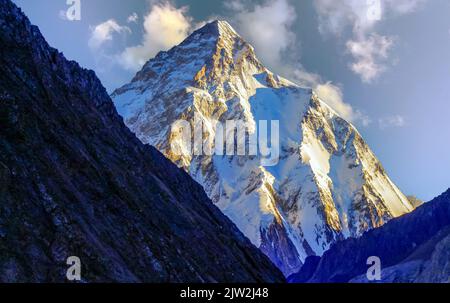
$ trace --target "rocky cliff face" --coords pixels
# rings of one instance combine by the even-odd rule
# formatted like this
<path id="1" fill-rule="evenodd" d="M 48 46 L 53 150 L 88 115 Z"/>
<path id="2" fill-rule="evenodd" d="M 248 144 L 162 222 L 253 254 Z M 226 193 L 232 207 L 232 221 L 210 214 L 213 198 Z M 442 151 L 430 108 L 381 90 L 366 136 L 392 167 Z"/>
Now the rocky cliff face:
<path id="1" fill-rule="evenodd" d="M 65 282 L 67 268 L 66 259 L 70 256 L 78 256 L 81 260 L 83 282 L 280 282 L 284 280 L 280 271 L 213 205 L 199 185 L 152 147 L 143 145 L 124 125 L 105 90 L 93 72 L 80 68 L 77 63 L 66 60 L 62 54 L 48 46 L 37 27 L 33 26 L 18 8 L 10 0 L 0 0 L 0 267 L 0 282 Z"/>
<path id="2" fill-rule="evenodd" d="M 310 89 L 298 86 L 266 69 L 258 59 L 252 46 L 240 37 L 228 23 L 216 20 L 195 32 L 179 45 L 167 52 L 162 52 L 148 62 L 130 83 L 116 90 L 112 95 L 116 107 L 128 126 L 142 142 L 154 145 L 176 164 L 184 169 L 200 183 L 213 201 L 255 245 L 261 248 L 286 275 L 298 271 L 307 256 L 320 255 L 336 241 L 352 236 L 357 236 L 413 209 L 408 200 L 391 181 L 380 163 L 354 127 L 342 118 Z M 237 154 L 237 149 L 234 156 L 206 155 L 192 147 L 195 138 L 186 142 L 172 126 L 180 119 L 186 121 L 193 130 L 204 124 L 202 141 L 213 149 L 217 147 L 214 140 L 218 133 L 227 138 L 237 138 L 234 133 L 225 132 L 216 125 L 226 125 L 226 121 L 241 121 L 247 124 L 247 138 L 262 132 L 261 121 L 279 121 L 279 155 L 272 164 L 262 155 Z"/>
<path id="3" fill-rule="evenodd" d="M 395 219 L 380 228 L 370 231 L 357 239 L 348 239 L 334 245 L 319 259 L 309 257 L 300 272 L 289 277 L 289 282 L 349 282 L 368 283 L 366 273 L 369 266 L 365 263 L 370 256 L 378 256 L 381 261 L 381 282 L 390 283 L 400 282 L 405 283 L 419 282 L 424 283 L 449 283 L 450 269 L 449 263 L 450 241 L 450 189 L 447 192 L 420 207 L 411 213 Z"/>

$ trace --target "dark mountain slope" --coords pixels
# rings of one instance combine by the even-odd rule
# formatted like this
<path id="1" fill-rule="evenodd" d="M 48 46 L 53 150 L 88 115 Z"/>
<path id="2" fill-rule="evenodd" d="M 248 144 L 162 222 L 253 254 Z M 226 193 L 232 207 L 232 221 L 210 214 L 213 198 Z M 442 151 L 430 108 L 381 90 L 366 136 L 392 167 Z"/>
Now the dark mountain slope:
<path id="1" fill-rule="evenodd" d="M 283 282 L 282 275 L 263 254 L 259 252 L 209 200 L 200 186 L 153 148 L 140 143 L 119 118 L 107 93 L 93 72 L 80 68 L 77 63 L 68 61 L 57 50 L 50 48 L 38 30 L 10 0 L 0 0 L 0 282 L 64 282 L 67 268 L 66 259 L 70 256 L 78 256 L 82 261 L 82 280 L 90 282 L 108 281 L 183 282 L 243 282 Z"/>
<path id="2" fill-rule="evenodd" d="M 367 282 L 366 273 L 368 268 L 366 264 L 368 256 L 376 256 L 380 258 L 382 267 L 382 278 L 384 282 L 447 282 L 450 275 L 450 188 L 447 192 L 418 208 L 413 212 L 396 219 L 377 229 L 368 232 L 358 239 L 350 239 L 337 243 L 328 250 L 319 261 L 312 259 L 307 259 L 303 269 L 297 274 L 290 277 L 289 282 L 346 282 L 350 281 L 357 282 Z"/>

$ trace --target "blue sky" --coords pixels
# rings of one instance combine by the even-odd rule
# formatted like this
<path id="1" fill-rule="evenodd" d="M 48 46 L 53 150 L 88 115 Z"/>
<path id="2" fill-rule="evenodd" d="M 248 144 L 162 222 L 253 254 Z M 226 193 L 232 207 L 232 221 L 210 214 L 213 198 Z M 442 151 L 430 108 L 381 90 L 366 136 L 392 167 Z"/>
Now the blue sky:
<path id="1" fill-rule="evenodd" d="M 266 66 L 287 78 L 313 86 L 343 115 L 355 124 L 383 164 L 390 176 L 405 194 L 413 194 L 424 200 L 429 200 L 450 187 L 450 0 L 323 0 L 199 1 L 177 0 L 170 1 L 144 0 L 81 0 L 81 21 L 67 21 L 66 12 L 69 7 L 65 0 L 14 0 L 40 29 L 49 43 L 83 66 L 95 70 L 109 92 L 129 81 L 141 64 L 161 50 L 168 49 L 206 21 L 214 19 L 227 20 L 241 35 L 255 46 L 257 54 Z"/>

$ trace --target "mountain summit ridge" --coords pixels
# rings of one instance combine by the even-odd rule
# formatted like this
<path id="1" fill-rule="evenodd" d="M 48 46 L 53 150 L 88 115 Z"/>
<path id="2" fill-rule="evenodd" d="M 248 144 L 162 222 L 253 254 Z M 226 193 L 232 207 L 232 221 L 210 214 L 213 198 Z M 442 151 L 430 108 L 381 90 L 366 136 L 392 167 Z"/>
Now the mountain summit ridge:
<path id="1" fill-rule="evenodd" d="M 382 166 L 354 126 L 341 117 L 315 94 L 311 88 L 301 87 L 271 72 L 258 59 L 254 48 L 247 42 L 226 22 L 214 21 L 194 32 L 180 44 L 148 61 L 131 82 L 116 90 L 111 96 L 126 124 L 142 142 L 153 145 L 202 185 L 210 198 L 239 228 L 259 248 L 287 275 L 297 272 L 308 255 L 321 255 L 334 242 L 351 236 L 358 237 L 365 231 L 378 226 L 413 209 L 407 199 L 388 177 Z M 172 125 L 178 120 L 185 120 L 194 128 L 199 123 L 205 126 L 206 138 L 214 138 L 217 133 L 216 121 L 225 124 L 228 120 L 243 121 L 249 125 L 248 133 L 259 133 L 258 121 L 279 121 L 279 136 L 280 156 L 277 166 L 261 166 L 261 156 L 218 156 L 194 155 L 178 133 L 172 131 Z M 172 151 L 173 146 L 185 152 L 178 154 Z"/>

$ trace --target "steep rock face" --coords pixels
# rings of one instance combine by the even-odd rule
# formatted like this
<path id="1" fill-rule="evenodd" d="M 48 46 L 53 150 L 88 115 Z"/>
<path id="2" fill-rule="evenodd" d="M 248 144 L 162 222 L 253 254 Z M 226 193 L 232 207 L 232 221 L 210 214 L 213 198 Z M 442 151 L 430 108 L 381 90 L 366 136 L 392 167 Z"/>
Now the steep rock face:
<path id="1" fill-rule="evenodd" d="M 289 282 L 368 282 L 366 275 L 368 267 L 366 263 L 369 257 L 376 256 L 380 258 L 382 267 L 381 282 L 398 282 L 409 283 L 414 282 L 447 283 L 450 272 L 449 261 L 450 241 L 450 189 L 444 194 L 421 206 L 414 211 L 399 218 L 394 219 L 381 227 L 367 232 L 358 239 L 347 239 L 332 246 L 322 257 L 320 261 L 308 259 L 304 269 L 300 271 L 298 275 L 289 276 Z M 304 272 L 312 272 L 306 280 Z"/>
<path id="2" fill-rule="evenodd" d="M 116 107 L 127 125 L 141 141 L 155 146 L 177 165 L 183 168 L 200 183 L 213 201 L 255 245 L 261 248 L 286 275 L 298 271 L 307 256 L 321 255 L 332 243 L 350 236 L 359 236 L 365 231 L 382 225 L 391 219 L 413 210 L 411 204 L 391 181 L 374 155 L 355 128 L 339 116 L 310 89 L 301 87 L 272 73 L 257 59 L 253 47 L 241 38 L 227 22 L 214 21 L 195 32 L 179 45 L 166 52 L 162 52 L 147 62 L 130 83 L 116 90 L 112 95 Z M 229 139 L 239 139 L 235 133 L 217 127 L 231 121 L 243 121 L 247 126 L 247 153 L 239 153 L 234 141 L 235 154 L 224 156 L 199 151 L 196 142 L 202 142 L 212 149 L 217 148 L 215 139 L 218 133 Z M 271 162 L 260 154 L 250 155 L 251 137 L 262 133 L 261 121 L 267 121 L 270 135 L 273 126 L 270 121 L 279 121 L 279 141 L 273 141 L 281 153 Z M 190 126 L 192 140 L 183 140 L 184 130 Z M 181 119 L 189 124 L 183 128 L 172 128 Z M 197 128 L 203 135 L 200 141 L 193 134 Z"/>
<path id="3" fill-rule="evenodd" d="M 0 282 L 66 282 L 66 258 L 77 255 L 81 260 L 83 282 L 280 282 L 284 280 L 281 273 L 208 199 L 201 186 L 152 147 L 144 146 L 124 125 L 105 90 L 93 72 L 80 68 L 77 63 L 68 61 L 57 50 L 50 48 L 38 30 L 10 0 L 0 0 L 0 278 Z"/>

